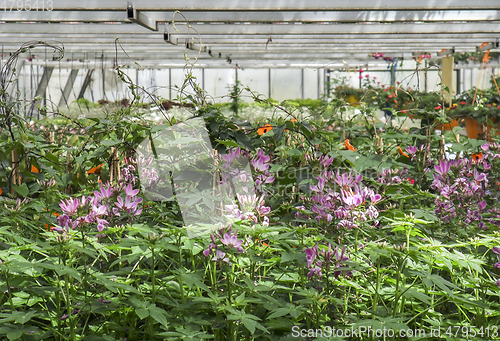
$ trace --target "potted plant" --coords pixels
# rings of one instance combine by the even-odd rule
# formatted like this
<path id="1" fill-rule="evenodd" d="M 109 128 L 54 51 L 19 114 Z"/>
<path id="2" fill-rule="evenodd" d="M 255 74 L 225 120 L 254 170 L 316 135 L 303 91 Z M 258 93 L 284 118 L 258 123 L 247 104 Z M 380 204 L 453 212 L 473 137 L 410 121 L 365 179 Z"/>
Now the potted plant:
<path id="1" fill-rule="evenodd" d="M 477 138 L 482 135 L 488 136 L 493 129 L 500 131 L 497 122 L 500 115 L 500 96 L 496 89 L 481 90 L 473 88 L 457 96 L 457 111 L 460 115 L 465 117 L 465 123 L 467 135 L 470 138 Z"/>
<path id="2" fill-rule="evenodd" d="M 337 98 L 339 99 L 343 99 L 348 103 L 351 105 L 359 105 L 360 99 L 363 97 L 364 93 L 363 89 L 355 88 L 349 86 L 344 84 L 345 85 L 340 85 L 336 87 L 335 86 L 334 92 Z"/>

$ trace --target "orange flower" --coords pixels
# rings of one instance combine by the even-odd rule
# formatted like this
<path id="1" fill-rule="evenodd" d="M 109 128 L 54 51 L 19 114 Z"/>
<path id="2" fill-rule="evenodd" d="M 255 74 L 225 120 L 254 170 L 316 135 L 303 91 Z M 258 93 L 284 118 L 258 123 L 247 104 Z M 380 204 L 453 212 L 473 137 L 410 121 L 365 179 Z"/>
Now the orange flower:
<path id="1" fill-rule="evenodd" d="M 100 165 L 96 167 L 92 167 L 91 169 L 86 172 L 86 174 L 98 174 L 100 173 L 100 169 L 103 165 L 104 164 L 100 164 Z"/>
<path id="2" fill-rule="evenodd" d="M 39 173 L 39 171 L 36 167 L 32 165 L 31 168 L 31 172 L 34 173 Z"/>
<path id="3" fill-rule="evenodd" d="M 347 150 L 356 151 L 357 149 L 352 146 L 349 141 L 349 139 L 345 139 L 347 140 L 344 140 L 344 145 Z"/>
<path id="4" fill-rule="evenodd" d="M 298 120 L 296 119 L 295 118 L 290 121 L 292 122 L 296 122 Z"/>
<path id="5" fill-rule="evenodd" d="M 398 150 L 400 154 L 407 157 L 408 158 L 410 157 L 402 150 L 400 146 L 398 146 L 398 149 L 400 150 Z"/>
<path id="6" fill-rule="evenodd" d="M 258 132 L 259 135 L 262 135 L 268 132 L 273 129 L 272 125 L 268 124 L 265 125 L 265 126 L 258 128 L 257 132 Z"/>
<path id="7" fill-rule="evenodd" d="M 476 162 L 480 160 L 480 158 L 481 160 L 483 156 L 482 153 L 477 153 L 479 154 L 474 154 L 471 156 L 472 160 Z"/>
<path id="8" fill-rule="evenodd" d="M 3 192 L 1 188 L 0 189 L 0 194 L 1 196 Z"/>

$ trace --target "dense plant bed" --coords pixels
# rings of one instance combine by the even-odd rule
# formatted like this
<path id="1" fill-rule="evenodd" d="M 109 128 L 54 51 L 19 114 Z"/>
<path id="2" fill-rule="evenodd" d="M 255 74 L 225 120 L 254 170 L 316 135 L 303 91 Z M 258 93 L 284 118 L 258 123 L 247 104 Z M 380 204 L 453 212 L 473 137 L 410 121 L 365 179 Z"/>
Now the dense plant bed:
<path id="1" fill-rule="evenodd" d="M 178 200 L 163 201 L 151 195 L 153 189 L 165 189 L 170 183 L 160 176 L 163 166 L 140 156 L 139 149 L 169 129 L 188 126 L 168 117 L 160 122 L 146 122 L 133 105 L 102 118 L 72 120 L 64 117 L 30 122 L 12 110 L 3 111 L 0 145 L 0 188 L 0 338 L 11 340 L 308 340 L 379 340 L 385 327 L 385 340 L 415 339 L 481 340 L 498 339 L 500 278 L 499 143 L 472 139 L 458 142 L 453 131 L 444 132 L 444 140 L 426 128 L 414 128 L 408 133 L 374 120 L 372 110 L 361 107 L 363 118 L 343 121 L 346 109 L 341 103 L 308 118 L 304 111 L 270 102 L 282 115 L 280 119 L 251 121 L 223 117 L 220 108 L 200 105 L 190 111 L 204 122 L 211 145 L 209 163 L 217 162 L 222 169 L 203 180 L 217 188 L 237 178 L 244 182 L 252 176 L 255 185 L 232 193 L 239 205 L 213 206 L 211 218 L 223 214 L 225 224 L 205 226 L 205 232 L 191 236 L 176 181 L 184 180 L 198 168 L 189 168 L 180 179 L 171 174 Z M 176 157 L 193 156 L 189 138 L 163 140 L 161 147 L 151 152 L 157 160 L 168 150 L 177 150 Z M 211 204 L 196 194 L 187 197 L 195 214 Z M 249 174 L 236 168 L 227 174 L 224 164 L 249 159 Z"/>

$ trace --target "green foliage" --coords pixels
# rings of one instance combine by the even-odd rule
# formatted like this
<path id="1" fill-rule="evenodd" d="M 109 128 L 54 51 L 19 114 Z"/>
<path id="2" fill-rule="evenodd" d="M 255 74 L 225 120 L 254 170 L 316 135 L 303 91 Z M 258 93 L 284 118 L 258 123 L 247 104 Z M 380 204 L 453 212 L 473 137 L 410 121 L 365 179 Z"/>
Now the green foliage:
<path id="1" fill-rule="evenodd" d="M 487 229 L 481 230 L 458 216 L 447 222 L 436 212 L 435 167 L 442 158 L 442 138 L 431 133 L 429 125 L 404 131 L 391 124 L 376 121 L 375 114 L 386 95 L 368 91 L 364 98 L 377 97 L 360 105 L 358 117 L 348 116 L 354 111 L 341 100 L 291 100 L 280 103 L 252 93 L 257 106 L 279 111 L 281 115 L 247 121 L 223 116 L 223 105 L 208 106 L 190 74 L 183 86 L 194 85 L 196 95 L 180 95 L 180 102 L 194 102 L 193 115 L 204 118 L 213 147 L 221 153 L 238 146 L 254 161 L 258 150 L 270 158 L 268 171 L 275 181 L 256 186 L 270 212 L 268 223 L 260 216 L 253 219 L 234 219 L 231 227 L 242 244 L 243 253 L 221 242 L 216 249 L 225 253 L 222 260 L 206 252 L 214 242 L 209 233 L 189 239 L 177 203 L 142 200 L 143 210 L 134 223 L 112 224 L 101 232 L 92 223 L 62 233 L 50 228 L 59 226 L 60 200 L 91 195 L 109 180 L 114 155 L 133 156 L 138 144 L 178 121 L 170 116 L 159 122 L 148 122 L 129 105 L 101 118 L 71 120 L 61 116 L 30 123 L 6 99 L 2 103 L 2 120 L 11 124 L 0 129 L 0 245 L 0 340 L 289 340 L 294 338 L 294 328 L 308 330 L 328 327 L 345 330 L 362 327 L 389 328 L 396 332 L 420 329 L 428 334 L 440 326 L 442 338 L 479 340 L 498 339 L 492 328 L 500 323 L 498 256 L 493 248 L 500 245 L 498 230 L 498 200 L 500 176 L 481 161 L 470 162 L 476 173 L 488 173 L 489 193 L 484 199 L 491 211 L 482 211 Z M 351 172 L 363 174 L 363 185 L 382 196 L 375 205 L 379 216 L 365 221 L 356 228 L 340 228 L 338 216 L 330 220 L 316 219 L 318 212 L 309 208 L 314 196 L 320 197 L 317 178 L 329 172 L 340 175 Z M 438 99 L 437 93 L 425 94 L 389 89 L 394 106 L 406 102 L 408 110 L 430 111 Z M 452 144 L 448 151 L 468 161 L 474 153 L 486 152 L 485 141 L 468 139 L 457 143 L 454 131 L 444 133 L 445 142 Z M 318 246 L 318 257 L 327 253 L 329 244 L 338 251 L 345 247 L 346 260 L 339 261 L 339 253 L 331 254 L 331 263 L 321 263 L 322 276 L 310 276 L 306 251 Z M 9 161 L 14 150 L 18 154 L 20 182 L 12 185 L 13 167 Z M 122 74 L 137 102 L 140 89 Z M 493 170 L 499 167 L 497 156 L 487 160 Z M 469 334 L 455 334 L 455 327 L 465 328 Z M 377 336 L 363 335 L 360 340 L 378 340 Z M 407 146 L 419 147 L 410 157 Z M 385 169 L 391 181 L 381 181 Z M 347 185 L 337 192 L 349 195 Z M 365 209 L 371 199 L 357 205 Z M 401 340 L 396 335 L 385 340 Z"/>

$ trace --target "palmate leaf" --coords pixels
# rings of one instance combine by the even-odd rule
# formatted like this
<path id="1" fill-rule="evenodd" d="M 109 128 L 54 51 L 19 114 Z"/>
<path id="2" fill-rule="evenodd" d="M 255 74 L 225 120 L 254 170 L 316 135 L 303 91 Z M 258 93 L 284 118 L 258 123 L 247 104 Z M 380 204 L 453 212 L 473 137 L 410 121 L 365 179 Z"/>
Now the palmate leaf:
<path id="1" fill-rule="evenodd" d="M 148 308 L 151 317 L 156 321 L 160 323 L 163 327 L 168 328 L 168 322 L 166 316 L 168 316 L 167 312 L 163 309 L 158 307 L 153 303 Z"/>
<path id="2" fill-rule="evenodd" d="M 248 330 L 253 334 L 254 334 L 256 329 L 258 329 L 264 331 L 264 332 L 269 333 L 269 331 L 263 326 L 260 323 L 256 322 L 261 320 L 256 315 L 248 314 L 242 310 L 240 311 L 230 308 L 226 309 L 232 313 L 227 316 L 228 321 L 229 320 L 233 320 L 233 321 L 237 320 L 242 322 L 245 327 Z"/>

